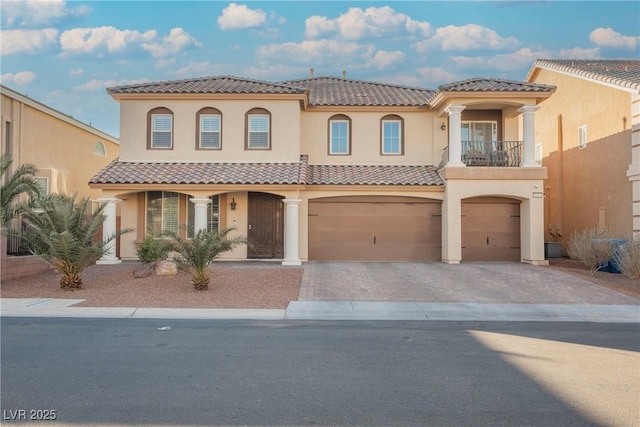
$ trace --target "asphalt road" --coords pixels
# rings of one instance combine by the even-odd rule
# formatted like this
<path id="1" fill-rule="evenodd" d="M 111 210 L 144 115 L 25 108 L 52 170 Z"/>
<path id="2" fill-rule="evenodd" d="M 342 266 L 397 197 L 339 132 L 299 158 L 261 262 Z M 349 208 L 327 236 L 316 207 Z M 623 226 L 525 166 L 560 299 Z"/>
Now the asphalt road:
<path id="1" fill-rule="evenodd" d="M 581 426 L 595 425 L 628 426 L 640 424 L 639 324 L 456 322 L 381 322 L 125 320 L 116 319 L 1 318 L 1 402 L 3 423 L 27 424 L 38 418 L 56 418 L 40 425 L 107 425 L 352 426 Z"/>

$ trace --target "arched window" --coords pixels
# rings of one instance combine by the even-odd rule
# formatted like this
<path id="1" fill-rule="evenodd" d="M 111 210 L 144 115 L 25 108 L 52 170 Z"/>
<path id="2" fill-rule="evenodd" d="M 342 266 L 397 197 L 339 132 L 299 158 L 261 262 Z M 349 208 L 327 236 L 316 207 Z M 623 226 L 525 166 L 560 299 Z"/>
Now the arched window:
<path id="1" fill-rule="evenodd" d="M 271 150 L 271 115 L 269 111 L 261 108 L 255 108 L 248 111 L 246 114 L 245 127 L 245 149 L 251 150 L 256 149 Z"/>
<path id="2" fill-rule="evenodd" d="M 329 127 L 328 151 L 330 155 L 347 155 L 351 154 L 351 119 L 345 115 L 340 114 L 330 117 L 328 125 Z"/>
<path id="3" fill-rule="evenodd" d="M 221 149 L 222 140 L 221 139 L 222 133 L 221 129 L 222 125 L 222 115 L 220 111 L 211 107 L 205 107 L 198 111 L 196 115 L 196 136 L 197 140 L 196 145 L 196 149 Z"/>
<path id="4" fill-rule="evenodd" d="M 173 149 L 173 115 L 172 111 L 164 107 L 159 107 L 153 109 L 148 112 L 147 123 L 147 149 Z"/>
<path id="5" fill-rule="evenodd" d="M 101 156 L 106 156 L 106 149 L 104 143 L 101 141 L 96 141 L 96 143 L 94 145 L 94 153 Z"/>
<path id="6" fill-rule="evenodd" d="M 404 121 L 400 116 L 394 115 L 387 115 L 381 118 L 381 155 L 400 155 L 404 154 Z"/>

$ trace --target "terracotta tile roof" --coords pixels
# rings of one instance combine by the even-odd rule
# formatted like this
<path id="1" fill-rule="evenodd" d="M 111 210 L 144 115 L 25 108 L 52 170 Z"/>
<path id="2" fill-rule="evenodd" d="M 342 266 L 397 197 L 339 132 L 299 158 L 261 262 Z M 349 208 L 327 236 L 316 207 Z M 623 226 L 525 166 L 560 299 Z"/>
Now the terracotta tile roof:
<path id="1" fill-rule="evenodd" d="M 565 72 L 624 87 L 640 90 L 640 60 L 560 60 L 538 59 L 529 74 L 528 79 L 532 77 L 535 68 L 545 68 Z"/>
<path id="2" fill-rule="evenodd" d="M 440 86 L 437 90 L 447 92 L 554 92 L 555 86 L 500 79 L 488 78 L 472 78 L 465 80 L 451 83 Z"/>
<path id="3" fill-rule="evenodd" d="M 90 180 L 90 184 L 284 184 L 304 184 L 304 178 L 301 174 L 302 164 L 307 162 L 302 158 L 300 162 L 282 163 L 178 163 L 142 162 L 124 162 L 116 159 L 107 166 Z"/>
<path id="4" fill-rule="evenodd" d="M 427 165 L 423 166 L 388 165 L 309 165 L 309 171 L 307 182 L 310 185 L 420 185 L 444 185 L 444 182 L 434 166 Z"/>
<path id="5" fill-rule="evenodd" d="M 194 94 L 198 93 L 205 94 L 219 93 L 228 94 L 302 94 L 306 91 L 300 88 L 282 85 L 277 83 L 248 79 L 231 76 L 220 76 L 216 77 L 209 77 L 170 81 L 163 81 L 107 88 L 108 94 L 131 94 L 154 93 L 166 94 L 177 93 Z"/>
<path id="6" fill-rule="evenodd" d="M 311 78 L 278 82 L 283 85 L 301 88 L 310 90 L 309 97 L 309 104 L 313 106 L 426 106 L 434 91 L 426 89 L 396 85 L 331 77 L 317 77 Z"/>
<path id="7" fill-rule="evenodd" d="M 440 186 L 445 184 L 434 166 L 374 165 L 308 165 L 308 156 L 302 155 L 299 162 L 283 163 L 171 163 L 149 162 L 124 162 L 117 159 L 113 161 L 91 179 L 90 184 L 100 185 L 113 184 L 244 184 L 317 185 L 435 185 Z"/>

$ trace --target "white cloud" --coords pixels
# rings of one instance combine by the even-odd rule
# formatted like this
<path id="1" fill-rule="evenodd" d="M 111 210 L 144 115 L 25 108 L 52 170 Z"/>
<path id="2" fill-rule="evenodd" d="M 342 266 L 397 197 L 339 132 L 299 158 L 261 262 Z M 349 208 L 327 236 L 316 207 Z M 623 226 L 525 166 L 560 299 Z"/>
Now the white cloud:
<path id="1" fill-rule="evenodd" d="M 406 31 L 412 34 L 416 33 L 427 35 L 431 30 L 431 25 L 426 22 L 415 21 L 405 14 L 396 12 L 389 6 L 378 7 L 370 7 L 366 9 L 356 8 L 351 8 L 345 13 L 334 19 L 316 15 L 309 18 L 305 21 L 305 37 L 310 38 L 317 38 L 329 34 L 336 33 L 342 38 L 349 40 L 358 40 L 368 37 L 379 37 L 402 33 Z"/>
<path id="2" fill-rule="evenodd" d="M 157 34 L 156 30 L 150 30 L 143 33 L 133 30 L 120 30 L 111 26 L 104 26 L 100 27 L 76 28 L 70 30 L 64 31 L 60 37 L 60 42 L 63 54 L 89 54 L 105 50 L 110 53 L 121 51 L 125 49 L 128 45 L 150 41 L 156 38 Z"/>
<path id="3" fill-rule="evenodd" d="M 436 89 L 436 85 L 438 86 L 442 84 L 460 80 L 460 76 L 444 68 L 440 67 L 430 67 L 426 66 L 417 69 L 416 71 L 423 81 L 428 82 L 428 85 L 432 85 L 431 89 Z"/>
<path id="4" fill-rule="evenodd" d="M 206 61 L 198 62 L 190 61 L 188 64 L 174 71 L 172 74 L 182 78 L 193 77 L 200 77 L 225 74 L 237 74 L 237 72 L 231 64 L 219 63 L 212 64 Z"/>
<path id="5" fill-rule="evenodd" d="M 77 76 L 81 76 L 84 74 L 84 70 L 81 68 L 76 68 L 78 69 L 73 69 L 69 71 L 69 76 L 75 77 Z"/>
<path id="6" fill-rule="evenodd" d="M 633 50 L 637 48 L 640 44 L 640 36 L 625 36 L 617 32 L 610 28 L 596 28 L 589 36 L 589 40 L 598 46 L 604 47 L 619 48 Z"/>
<path id="7" fill-rule="evenodd" d="M 419 52 L 424 52 L 430 48 L 439 48 L 444 51 L 448 51 L 457 50 L 461 51 L 470 50 L 489 50 L 512 49 L 517 47 L 519 43 L 515 37 L 509 37 L 503 38 L 495 31 L 485 27 L 475 24 L 469 24 L 462 26 L 447 26 L 436 29 L 434 36 L 425 40 L 417 42 L 412 47 Z"/>
<path id="8" fill-rule="evenodd" d="M 15 54 L 28 53 L 37 53 L 55 44 L 57 40 L 58 30 L 51 28 L 36 30 L 3 30 L 0 32 L 1 40 L 1 52 L 2 56 Z"/>
<path id="9" fill-rule="evenodd" d="M 406 54 L 400 51 L 386 51 L 380 50 L 375 53 L 373 57 L 367 65 L 375 67 L 379 69 L 384 69 L 392 67 L 404 61 Z"/>
<path id="10" fill-rule="evenodd" d="M 313 40 L 297 43 L 291 42 L 280 44 L 272 44 L 263 46 L 259 48 L 257 53 L 259 58 L 266 59 L 286 58 L 296 62 L 314 65 L 329 63 L 338 59 L 347 59 L 351 61 L 357 61 L 361 58 L 371 59 L 375 53 L 375 49 L 373 45 L 363 45 L 353 42 L 345 42 L 334 40 Z"/>
<path id="11" fill-rule="evenodd" d="M 82 18 L 90 14 L 91 8 L 86 5 L 79 5 L 75 7 L 71 7 L 63 0 L 31 0 L 13 1 L 3 0 L 0 5 L 2 27 L 39 27 L 51 25 L 69 17 L 78 18 Z"/>
<path id="12" fill-rule="evenodd" d="M 230 30 L 241 29 L 262 26 L 266 21 L 266 13 L 259 9 L 255 10 L 251 9 L 245 5 L 239 5 L 235 3 L 231 3 L 222 11 L 222 15 L 218 17 L 217 22 L 221 30 L 225 31 Z"/>
<path id="13" fill-rule="evenodd" d="M 188 33 L 181 28 L 172 28 L 169 35 L 163 37 L 162 42 L 146 42 L 142 44 L 142 48 L 150 52 L 154 58 L 163 58 L 177 53 L 190 46 L 200 46 L 200 43 Z"/>
<path id="14" fill-rule="evenodd" d="M 14 73 L 5 73 L 0 76 L 0 81 L 4 84 L 9 84 L 13 83 L 17 85 L 25 85 L 35 80 L 37 76 L 34 72 L 28 71 L 24 71 L 13 74 Z"/>
<path id="15" fill-rule="evenodd" d="M 96 91 L 105 89 L 108 87 L 118 86 L 139 84 L 151 82 L 146 78 L 142 79 L 120 79 L 122 80 L 113 79 L 103 80 L 93 79 L 81 85 L 75 86 L 74 87 L 75 90 L 86 91 Z"/>

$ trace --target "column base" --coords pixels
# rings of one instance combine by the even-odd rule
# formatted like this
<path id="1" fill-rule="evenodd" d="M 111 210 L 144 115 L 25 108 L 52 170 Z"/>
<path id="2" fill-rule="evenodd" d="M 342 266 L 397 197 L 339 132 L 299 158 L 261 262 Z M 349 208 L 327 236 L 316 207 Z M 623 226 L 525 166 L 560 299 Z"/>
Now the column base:
<path id="1" fill-rule="evenodd" d="M 532 260 L 522 259 L 522 263 L 525 263 L 530 264 L 536 266 L 547 266 L 549 265 L 549 261 L 547 260 Z"/>
<path id="2" fill-rule="evenodd" d="M 303 263 L 299 260 L 283 260 L 282 263 L 283 266 L 299 266 Z"/>
<path id="3" fill-rule="evenodd" d="M 122 263 L 122 260 L 117 258 L 100 258 L 100 259 L 96 261 L 96 265 L 113 265 Z"/>
<path id="4" fill-rule="evenodd" d="M 442 259 L 442 262 L 448 264 L 456 265 L 460 264 L 461 261 L 459 260 L 454 260 Z"/>

